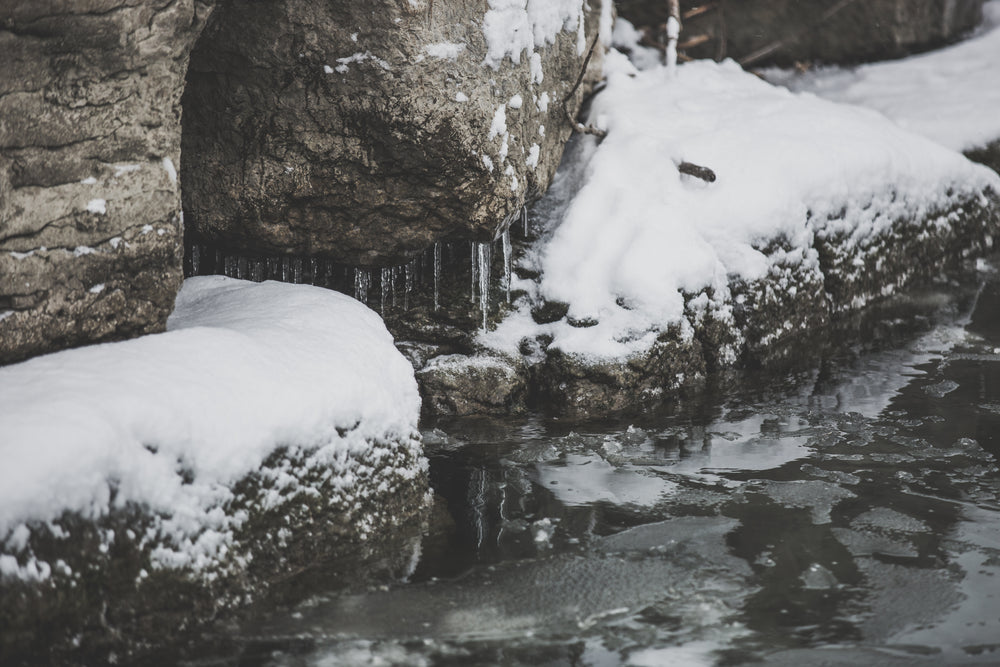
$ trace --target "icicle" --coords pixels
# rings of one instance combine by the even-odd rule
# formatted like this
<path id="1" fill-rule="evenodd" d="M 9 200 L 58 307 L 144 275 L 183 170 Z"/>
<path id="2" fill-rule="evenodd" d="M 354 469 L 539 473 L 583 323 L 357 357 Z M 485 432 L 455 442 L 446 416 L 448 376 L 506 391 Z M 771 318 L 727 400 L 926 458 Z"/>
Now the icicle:
<path id="1" fill-rule="evenodd" d="M 386 311 L 390 288 L 391 275 L 391 271 L 388 267 L 381 269 L 381 311 L 384 315 Z"/>
<path id="2" fill-rule="evenodd" d="M 409 311 L 409 296 L 413 289 L 416 270 L 417 260 L 415 259 L 409 262 L 405 265 L 404 288 L 404 309 Z"/>
<path id="3" fill-rule="evenodd" d="M 248 270 L 248 262 L 247 257 L 239 256 L 237 260 L 237 272 L 236 277 L 241 280 L 247 279 L 249 271 Z"/>
<path id="4" fill-rule="evenodd" d="M 529 233 L 528 212 L 526 206 L 522 208 L 521 216 L 523 224 L 524 236 L 526 239 Z"/>
<path id="5" fill-rule="evenodd" d="M 474 242 L 470 242 L 471 254 L 471 289 L 470 302 L 475 304 L 476 300 L 476 290 L 478 282 L 478 265 L 477 244 Z"/>
<path id="6" fill-rule="evenodd" d="M 487 324 L 487 318 L 489 307 L 489 291 L 491 248 L 490 243 L 479 243 L 478 248 L 479 276 L 480 306 L 482 313 L 482 327 L 485 331 Z"/>
<path id="7" fill-rule="evenodd" d="M 398 279 L 398 267 L 391 267 L 391 282 L 390 280 L 392 299 L 392 305 L 394 308 L 397 307 L 397 301 L 396 286 Z"/>
<path id="8" fill-rule="evenodd" d="M 293 282 L 296 284 L 301 284 L 303 281 L 303 262 L 301 258 L 296 258 L 292 260 L 293 268 Z"/>
<path id="9" fill-rule="evenodd" d="M 368 295 L 371 279 L 371 275 L 369 271 L 357 268 L 354 268 L 354 298 L 363 303 L 367 304 L 368 300 Z"/>
<path id="10" fill-rule="evenodd" d="M 262 259 L 256 259 L 254 263 L 251 278 L 255 282 L 262 282 L 264 279 L 264 264 Z"/>
<path id="11" fill-rule="evenodd" d="M 316 285 L 318 283 L 319 271 L 319 261 L 315 258 L 310 258 L 310 281 L 312 285 Z"/>
<path id="12" fill-rule="evenodd" d="M 509 227 L 502 233 L 502 244 L 504 260 L 504 270 L 503 283 L 506 293 L 506 301 L 509 305 L 511 299 L 512 259 L 512 245 L 510 237 Z"/>
<path id="13" fill-rule="evenodd" d="M 224 274 L 228 277 L 232 277 L 234 273 L 233 262 L 233 258 L 229 255 L 225 255 L 224 262 Z"/>
<path id="14" fill-rule="evenodd" d="M 224 273 L 224 258 L 221 250 L 215 250 L 215 258 L 213 270 L 214 273 L 218 273 L 221 268 Z"/>
<path id="15" fill-rule="evenodd" d="M 194 276 L 200 275 L 200 246 L 196 244 L 192 246 L 192 272 Z"/>
<path id="16" fill-rule="evenodd" d="M 291 282 L 291 265 L 289 257 L 282 257 L 282 276 L 281 278 L 282 282 Z"/>
<path id="17" fill-rule="evenodd" d="M 440 243 L 434 243 L 434 264 L 433 268 L 434 282 L 434 310 L 440 310 L 440 282 L 442 258 L 442 251 Z"/>

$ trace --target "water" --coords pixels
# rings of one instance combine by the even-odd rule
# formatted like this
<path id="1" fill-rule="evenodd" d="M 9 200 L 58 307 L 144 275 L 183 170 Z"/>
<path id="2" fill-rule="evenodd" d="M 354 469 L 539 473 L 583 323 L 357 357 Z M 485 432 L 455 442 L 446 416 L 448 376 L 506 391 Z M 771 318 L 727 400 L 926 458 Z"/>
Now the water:
<path id="1" fill-rule="evenodd" d="M 318 589 L 298 604 L 257 609 L 234 626 L 211 631 L 209 641 L 226 645 L 225 657 L 200 659 L 195 664 L 292 665 L 402 664 L 407 665 L 719 665 L 1000 664 L 1000 279 L 991 274 L 976 298 L 959 290 L 922 295 L 921 314 L 901 321 L 887 315 L 865 336 L 870 344 L 842 347 L 802 372 L 746 378 L 679 408 L 617 422 L 567 423 L 538 416 L 511 420 L 469 419 L 440 422 L 425 432 L 432 484 L 440 501 L 426 531 L 398 556 L 409 566 L 370 585 Z"/>

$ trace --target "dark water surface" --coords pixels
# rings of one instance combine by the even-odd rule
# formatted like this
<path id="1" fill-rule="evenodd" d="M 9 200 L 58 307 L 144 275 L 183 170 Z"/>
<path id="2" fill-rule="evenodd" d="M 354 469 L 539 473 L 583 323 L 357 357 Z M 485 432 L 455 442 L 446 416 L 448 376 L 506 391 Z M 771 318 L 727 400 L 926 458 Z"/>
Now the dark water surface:
<path id="1" fill-rule="evenodd" d="M 693 405 L 613 423 L 574 424 L 538 417 L 516 420 L 458 420 L 439 423 L 425 434 L 433 484 L 444 518 L 408 543 L 403 574 L 378 585 L 342 592 L 317 590 L 304 603 L 263 611 L 225 633 L 230 655 L 193 664 L 290 665 L 697 665 L 758 663 L 784 665 L 1000 664 L 1000 276 L 984 264 L 979 288 L 948 287 L 909 299 L 905 319 L 883 312 L 852 346 L 837 347 L 804 372 L 742 379 Z"/>

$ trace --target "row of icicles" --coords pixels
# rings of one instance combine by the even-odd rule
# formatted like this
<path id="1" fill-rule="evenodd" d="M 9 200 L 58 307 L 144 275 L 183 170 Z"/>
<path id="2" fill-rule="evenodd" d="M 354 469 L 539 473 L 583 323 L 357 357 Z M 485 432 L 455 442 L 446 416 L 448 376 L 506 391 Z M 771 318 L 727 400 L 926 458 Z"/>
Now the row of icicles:
<path id="1" fill-rule="evenodd" d="M 441 281 L 445 250 L 455 260 L 460 243 L 439 243 L 403 265 L 373 269 L 352 267 L 317 258 L 285 257 L 251 257 L 214 250 L 207 246 L 195 244 L 188 247 L 188 275 L 221 274 L 229 277 L 257 282 L 269 280 L 326 287 L 353 294 L 354 298 L 372 307 L 371 300 L 377 295 L 380 312 L 384 315 L 392 308 L 397 308 L 401 296 L 404 311 L 410 309 L 410 298 L 416 284 L 422 284 L 429 268 L 433 276 L 435 312 L 441 308 Z M 479 306 L 482 329 L 486 329 L 490 306 L 490 285 L 494 242 L 469 242 L 471 275 L 470 302 Z M 508 304 L 511 298 L 512 264 L 512 243 L 508 227 L 499 239 L 503 255 L 503 272 L 500 282 Z M 528 236 L 528 218 L 526 208 L 522 213 L 524 236 Z"/>

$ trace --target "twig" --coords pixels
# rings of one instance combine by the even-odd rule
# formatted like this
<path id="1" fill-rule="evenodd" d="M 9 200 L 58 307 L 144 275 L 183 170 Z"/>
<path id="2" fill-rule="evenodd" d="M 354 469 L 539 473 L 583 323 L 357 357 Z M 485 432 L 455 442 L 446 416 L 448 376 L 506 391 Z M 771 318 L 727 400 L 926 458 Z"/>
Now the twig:
<path id="1" fill-rule="evenodd" d="M 841 0 L 826 10 L 816 21 L 810 24 L 793 34 L 784 38 L 776 40 L 744 57 L 739 62 L 741 66 L 747 66 L 796 41 L 809 32 L 817 28 L 833 16 L 843 9 L 857 0 Z"/>
<path id="2" fill-rule="evenodd" d="M 690 9 L 683 13 L 682 18 L 683 21 L 690 19 L 718 8 L 719 2 L 710 2 L 703 5 L 697 6 Z"/>
<path id="3" fill-rule="evenodd" d="M 607 135 L 606 131 L 590 126 L 585 125 L 577 121 L 573 116 L 569 109 L 569 101 L 575 94 L 579 88 L 585 75 L 600 35 L 596 34 L 591 43 L 579 74 L 573 86 L 568 93 L 562 100 L 562 105 L 567 118 L 573 131 L 578 133 L 587 134 L 603 138 Z"/>
<path id="4" fill-rule="evenodd" d="M 709 168 L 684 161 L 679 164 L 677 168 L 680 173 L 695 177 L 710 183 L 715 181 L 717 177 L 713 170 Z"/>

